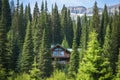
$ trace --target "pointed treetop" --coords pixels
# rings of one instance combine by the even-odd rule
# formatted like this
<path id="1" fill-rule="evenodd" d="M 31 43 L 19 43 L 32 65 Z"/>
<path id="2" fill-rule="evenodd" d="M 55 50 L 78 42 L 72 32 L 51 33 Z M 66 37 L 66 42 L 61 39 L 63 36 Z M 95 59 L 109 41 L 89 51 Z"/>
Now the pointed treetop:
<path id="1" fill-rule="evenodd" d="M 19 0 L 17 0 L 17 13 L 19 9 Z"/>
<path id="2" fill-rule="evenodd" d="M 66 36 L 65 36 L 62 42 L 62 46 L 65 48 L 70 48 L 68 42 L 66 38 Z"/>
<path id="3" fill-rule="evenodd" d="M 56 3 L 55 4 L 55 9 L 58 9 L 58 7 Z"/>
<path id="4" fill-rule="evenodd" d="M 47 1 L 45 1 L 45 9 L 46 13 L 48 10 L 47 5 Z"/>
<path id="5" fill-rule="evenodd" d="M 42 0 L 41 8 L 41 12 L 45 11 L 44 10 L 44 2 Z"/>
<path id="6" fill-rule="evenodd" d="M 34 7 L 33 16 L 33 18 L 36 19 L 39 15 L 39 10 L 37 0 Z"/>

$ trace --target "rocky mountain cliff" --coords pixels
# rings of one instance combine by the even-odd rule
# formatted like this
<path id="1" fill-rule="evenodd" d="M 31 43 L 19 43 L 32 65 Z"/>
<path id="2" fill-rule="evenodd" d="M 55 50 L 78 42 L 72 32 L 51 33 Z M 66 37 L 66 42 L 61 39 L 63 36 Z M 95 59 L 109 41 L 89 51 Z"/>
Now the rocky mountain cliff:
<path id="1" fill-rule="evenodd" d="M 92 15 L 93 11 L 93 7 L 91 8 L 87 8 L 83 6 L 75 6 L 77 7 L 70 6 L 72 7 L 68 7 L 68 8 L 73 16 L 74 15 L 76 14 L 77 15 L 83 15 L 85 13 L 88 15 Z M 108 6 L 108 12 L 110 13 L 114 13 L 116 11 L 114 10 L 119 11 L 119 8 L 120 4 L 115 4 L 117 5 Z M 102 14 L 103 8 L 98 8 L 99 12 L 99 14 Z"/>

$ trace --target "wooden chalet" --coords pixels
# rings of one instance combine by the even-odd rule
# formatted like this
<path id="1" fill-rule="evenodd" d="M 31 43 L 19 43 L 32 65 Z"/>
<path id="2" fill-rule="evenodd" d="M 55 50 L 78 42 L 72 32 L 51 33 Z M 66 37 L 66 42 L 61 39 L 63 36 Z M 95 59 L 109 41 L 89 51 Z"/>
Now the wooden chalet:
<path id="1" fill-rule="evenodd" d="M 69 62 L 70 58 L 70 51 L 69 51 L 61 46 L 59 45 L 57 45 L 51 48 L 52 52 L 51 54 L 53 63 L 56 59 L 58 63 L 63 64 L 67 64 Z"/>

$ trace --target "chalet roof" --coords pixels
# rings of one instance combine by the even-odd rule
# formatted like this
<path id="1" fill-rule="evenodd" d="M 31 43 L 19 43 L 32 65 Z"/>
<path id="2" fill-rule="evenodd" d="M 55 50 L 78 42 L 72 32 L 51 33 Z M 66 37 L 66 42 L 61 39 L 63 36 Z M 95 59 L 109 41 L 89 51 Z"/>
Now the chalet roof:
<path id="1" fill-rule="evenodd" d="M 54 46 L 50 49 L 53 50 L 56 48 L 60 48 L 69 53 L 72 52 L 63 47 L 59 44 L 58 44 Z"/>
<path id="2" fill-rule="evenodd" d="M 67 50 L 71 52 L 73 51 L 72 48 L 68 48 Z M 82 49 L 80 48 L 76 49 L 79 51 Z"/>

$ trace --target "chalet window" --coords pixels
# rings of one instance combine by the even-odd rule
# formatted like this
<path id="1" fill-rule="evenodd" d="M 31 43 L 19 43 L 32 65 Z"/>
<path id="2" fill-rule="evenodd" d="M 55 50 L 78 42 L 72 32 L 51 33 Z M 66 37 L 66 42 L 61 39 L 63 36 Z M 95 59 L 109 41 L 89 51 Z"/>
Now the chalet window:
<path id="1" fill-rule="evenodd" d="M 56 48 L 53 52 L 53 56 L 64 56 L 64 51 L 60 48 Z"/>
<path id="2" fill-rule="evenodd" d="M 61 51 L 60 54 L 60 56 L 64 56 L 64 51 Z"/>
<path id="3" fill-rule="evenodd" d="M 58 56 L 58 53 L 55 51 L 53 51 L 53 56 Z"/>

